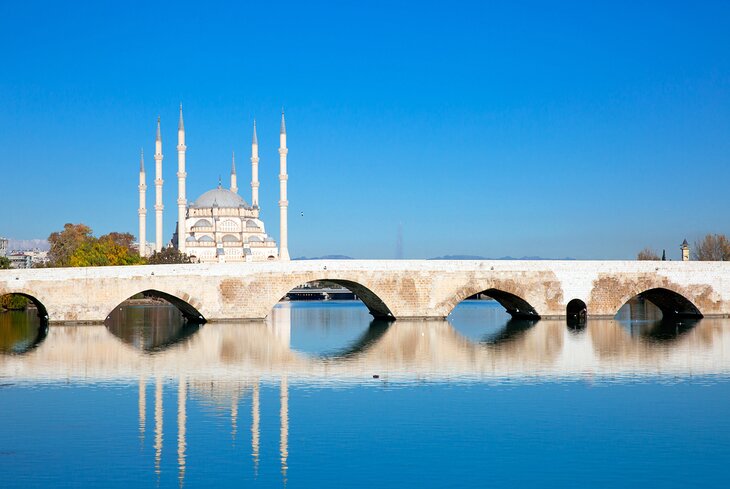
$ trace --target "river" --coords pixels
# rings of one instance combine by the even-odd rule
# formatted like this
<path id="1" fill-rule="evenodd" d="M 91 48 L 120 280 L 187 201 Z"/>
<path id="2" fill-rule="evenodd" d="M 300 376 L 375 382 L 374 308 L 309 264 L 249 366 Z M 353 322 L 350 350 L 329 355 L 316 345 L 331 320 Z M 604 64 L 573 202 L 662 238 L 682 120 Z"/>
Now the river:
<path id="1" fill-rule="evenodd" d="M 516 487 L 724 487 L 730 474 L 730 319 L 663 322 L 649 310 L 623 312 L 614 320 L 588 320 L 587 324 L 569 327 L 565 321 L 513 321 L 496 302 L 465 301 L 444 321 L 375 321 L 358 301 L 280 302 L 266 322 L 189 325 L 172 306 L 138 305 L 119 308 L 105 325 L 44 326 L 31 311 L 0 314 L 0 466 L 3 487 L 413 487 L 425 488 L 503 486 Z"/>

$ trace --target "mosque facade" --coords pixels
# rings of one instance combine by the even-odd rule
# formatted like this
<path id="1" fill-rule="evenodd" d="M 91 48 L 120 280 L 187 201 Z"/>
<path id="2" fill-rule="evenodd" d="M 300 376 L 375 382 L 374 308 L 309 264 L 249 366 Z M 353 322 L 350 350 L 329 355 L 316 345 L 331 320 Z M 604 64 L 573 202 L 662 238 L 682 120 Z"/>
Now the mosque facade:
<path id="1" fill-rule="evenodd" d="M 178 173 L 177 226 L 169 245 L 190 256 L 195 262 L 208 263 L 244 262 L 289 260 L 287 241 L 287 166 L 286 125 L 283 111 L 281 120 L 279 156 L 280 162 L 279 180 L 280 184 L 280 242 L 278 247 L 274 239 L 266 233 L 264 222 L 260 218 L 258 169 L 259 159 L 256 125 L 254 120 L 251 156 L 251 204 L 247 203 L 238 191 L 235 155 L 232 159 L 229 188 L 224 188 L 219 180 L 218 187 L 207 191 L 191 203 L 186 199 L 185 132 L 181 105 L 178 129 Z M 163 213 L 162 194 L 163 190 L 162 165 L 163 160 L 160 121 L 158 117 L 155 147 L 155 240 L 153 250 L 159 252 L 163 247 Z M 140 161 L 139 186 L 139 256 L 146 256 L 151 252 L 146 240 L 146 176 L 144 166 L 144 157 L 142 153 Z"/>

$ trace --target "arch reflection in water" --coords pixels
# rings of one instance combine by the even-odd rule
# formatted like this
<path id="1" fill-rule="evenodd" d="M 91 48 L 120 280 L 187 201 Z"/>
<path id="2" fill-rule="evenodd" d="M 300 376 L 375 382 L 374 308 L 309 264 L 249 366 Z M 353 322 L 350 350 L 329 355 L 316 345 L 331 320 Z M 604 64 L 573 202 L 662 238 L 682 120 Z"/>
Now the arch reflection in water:
<path id="1" fill-rule="evenodd" d="M 186 340 L 197 332 L 201 326 L 187 320 L 178 308 L 168 303 L 161 302 L 156 304 L 123 304 L 115 309 L 105 321 L 105 325 L 110 332 L 124 342 L 144 352 L 156 352 L 161 351 Z"/>
<path id="2" fill-rule="evenodd" d="M 490 332 L 482 338 L 481 342 L 488 345 L 496 345 L 507 342 L 514 341 L 531 329 L 539 321 L 528 319 L 517 319 L 513 318 L 508 320 L 502 329 L 496 332 Z"/>
<path id="3" fill-rule="evenodd" d="M 511 315 L 495 300 L 466 300 L 461 302 L 448 317 L 449 324 L 462 335 L 474 342 L 488 344 L 497 344 L 513 340 L 518 337 L 537 323 L 537 319 L 529 319 L 515 318 Z"/>
<path id="4" fill-rule="evenodd" d="M 26 353 L 34 349 L 43 342 L 47 335 L 48 331 L 48 320 L 39 316 L 38 311 L 33 308 L 29 308 L 21 311 L 12 311 L 0 312 L 0 353 L 5 354 L 13 354 L 17 355 Z"/>
<path id="5" fill-rule="evenodd" d="M 292 350 L 288 340 L 291 328 L 290 316 L 279 315 L 276 324 L 259 321 L 234 324 L 210 324 L 191 337 L 183 348 L 171 348 L 153 355 L 129 347 L 110 334 L 105 326 L 52 326 L 44 343 L 30 355 L 0 355 L 0 377 L 50 380 L 87 379 L 130 379 L 187 376 L 188 385 L 210 386 L 210 382 L 239 382 L 257 378 L 267 381 L 286 372 L 291 382 L 368 381 L 377 373 L 381 378 L 409 382 L 423 378 L 440 379 L 458 375 L 460 379 L 495 377 L 582 377 L 586 373 L 614 375 L 619 372 L 641 375 L 696 375 L 702 373 L 730 372 L 730 319 L 705 319 L 689 330 L 678 329 L 674 341 L 658 341 L 650 336 L 634 335 L 620 322 L 613 320 L 589 320 L 584 334 L 575 335 L 566 329 L 564 320 L 543 320 L 505 341 L 487 345 L 478 343 L 484 338 L 484 329 L 470 340 L 445 321 L 396 321 L 375 341 L 355 354 L 331 358 L 307 355 Z M 154 394 L 150 393 L 145 403 L 151 406 Z"/>
<path id="6" fill-rule="evenodd" d="M 271 320 L 275 333 L 284 340 L 288 333 L 288 345 L 291 350 L 319 358 L 336 358 L 356 354 L 366 349 L 378 340 L 385 333 L 391 321 L 373 318 L 365 305 L 358 301 L 327 301 L 325 306 L 322 302 L 307 301 L 303 302 L 281 302 L 272 311 Z"/>

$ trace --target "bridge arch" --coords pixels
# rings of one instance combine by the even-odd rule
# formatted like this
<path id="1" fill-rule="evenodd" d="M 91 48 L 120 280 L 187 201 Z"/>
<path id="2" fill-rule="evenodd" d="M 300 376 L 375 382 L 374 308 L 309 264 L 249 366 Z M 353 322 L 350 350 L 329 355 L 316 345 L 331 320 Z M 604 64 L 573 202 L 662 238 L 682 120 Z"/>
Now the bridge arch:
<path id="1" fill-rule="evenodd" d="M 276 291 L 276 298 L 269 308 L 269 311 L 292 290 L 301 285 L 313 282 L 324 282 L 338 285 L 347 289 L 353 293 L 366 306 L 373 317 L 379 319 L 396 319 L 391 309 L 383 300 L 380 296 L 369 287 L 359 282 L 343 278 L 332 278 L 324 276 L 318 277 L 308 277 L 293 281 L 294 279 Z"/>
<path id="2" fill-rule="evenodd" d="M 514 287 L 504 286 L 508 284 L 494 284 L 494 286 L 484 288 L 479 286 L 461 289 L 447 304 L 447 315 L 451 313 L 458 304 L 471 297 L 482 295 L 487 296 L 495 300 L 515 319 L 539 319 L 540 317 L 536 309 L 532 304 L 522 297 L 521 292 Z"/>
<path id="3" fill-rule="evenodd" d="M 11 291 L 0 294 L 0 298 L 10 297 L 14 296 L 21 297 L 25 299 L 31 303 L 36 308 L 38 312 L 38 316 L 43 320 L 47 321 L 49 317 L 48 311 L 45 305 L 32 293 L 24 291 Z M 0 304 L 0 311 L 3 309 L 2 304 Z"/>
<path id="4" fill-rule="evenodd" d="M 22 292 L 0 293 L 0 354 L 20 355 L 30 352 L 43 342 L 48 333 L 48 313 L 45 306 L 33 295 Z M 27 304 L 32 304 L 33 308 L 28 308 Z"/>
<path id="5" fill-rule="evenodd" d="M 694 318 L 698 319 L 703 317 L 703 315 L 697 306 L 690 300 L 679 292 L 663 287 L 656 287 L 647 289 L 624 298 L 619 306 L 615 311 L 615 315 L 627 303 L 632 299 L 638 297 L 645 299 L 653 304 L 660 309 L 664 318 Z"/>
<path id="6" fill-rule="evenodd" d="M 147 289 L 136 293 L 133 293 L 117 301 L 115 307 L 109 308 L 106 316 L 107 320 L 111 315 L 113 311 L 126 301 L 140 294 L 146 297 L 163 299 L 177 308 L 188 322 L 198 324 L 205 324 L 206 319 L 200 311 L 192 303 L 198 303 L 187 294 L 183 294 L 179 295 L 155 289 Z"/>

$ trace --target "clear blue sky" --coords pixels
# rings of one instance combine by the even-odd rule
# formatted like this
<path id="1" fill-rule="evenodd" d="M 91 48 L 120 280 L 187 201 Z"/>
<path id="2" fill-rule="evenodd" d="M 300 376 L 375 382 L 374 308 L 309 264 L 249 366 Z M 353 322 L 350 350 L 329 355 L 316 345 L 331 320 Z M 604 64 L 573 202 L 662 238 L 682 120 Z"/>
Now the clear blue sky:
<path id="1" fill-rule="evenodd" d="M 278 238 L 278 122 L 281 105 L 286 107 L 289 139 L 290 249 L 292 256 L 338 253 L 361 258 L 395 257 L 398 223 L 402 224 L 405 258 L 458 254 L 630 259 L 647 244 L 678 259 L 681 239 L 693 240 L 708 232 L 730 233 L 730 4 L 726 2 L 331 2 L 278 2 L 235 3 L 5 2 L 0 3 L 0 207 L 4 210 L 0 234 L 14 238 L 43 238 L 67 222 L 85 222 L 99 234 L 115 230 L 137 233 L 137 171 L 140 146 L 148 156 L 148 209 L 153 205 L 152 179 L 155 119 L 160 114 L 163 124 L 166 232 L 171 235 L 175 224 L 177 103 L 184 103 L 188 151 L 188 196 L 193 199 L 228 175 L 231 150 L 237 151 L 241 192 L 250 200 L 250 125 L 255 116 L 259 126 L 262 213 L 270 233 Z M 148 237 L 154 228 L 153 211 L 148 212 Z"/>

